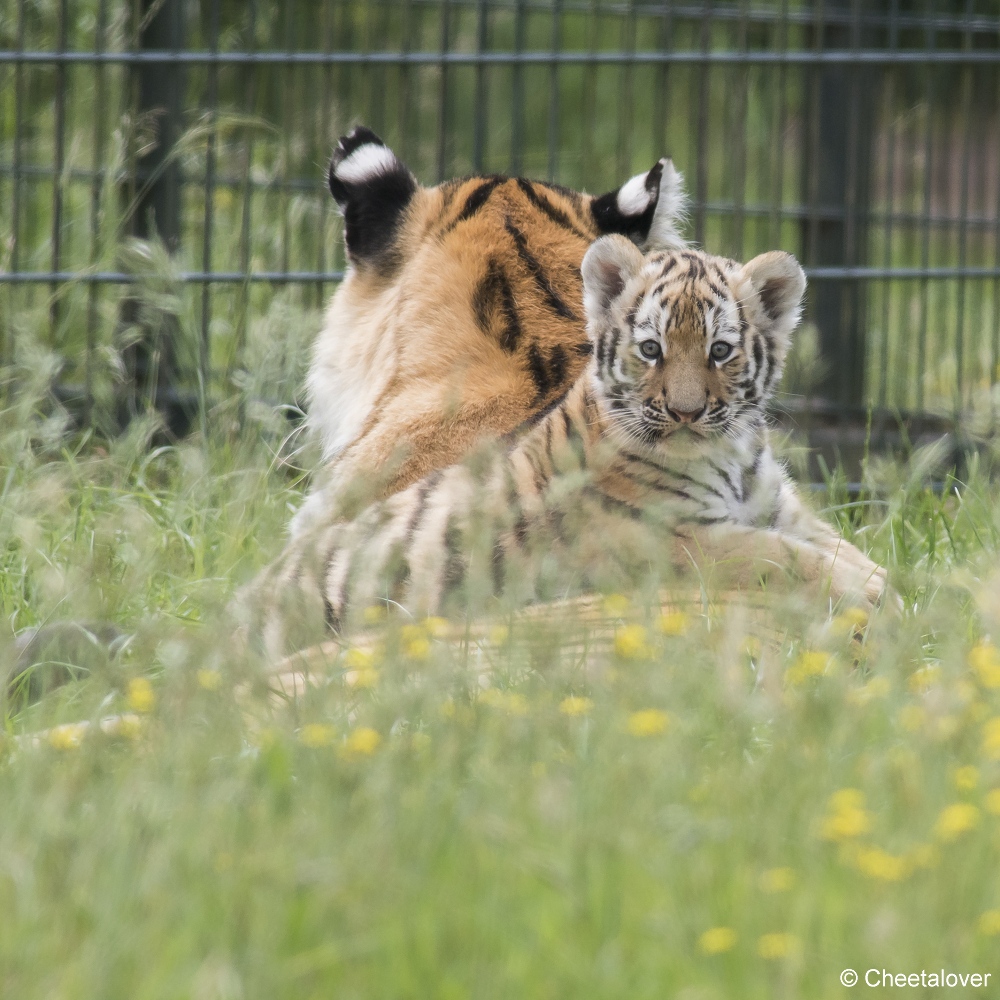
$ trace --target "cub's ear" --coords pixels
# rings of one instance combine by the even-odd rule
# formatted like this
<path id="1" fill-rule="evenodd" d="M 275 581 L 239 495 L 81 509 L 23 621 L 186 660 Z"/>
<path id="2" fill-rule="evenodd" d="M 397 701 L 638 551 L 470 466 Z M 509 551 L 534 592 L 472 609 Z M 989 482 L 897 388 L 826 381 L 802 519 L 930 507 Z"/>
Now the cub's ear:
<path id="1" fill-rule="evenodd" d="M 330 190 L 344 217 L 345 244 L 352 263 L 387 269 L 394 264 L 393 243 L 403 214 L 417 190 L 418 185 L 414 176 L 374 132 L 363 126 L 358 126 L 340 139 L 329 164 L 328 179 Z"/>
<path id="2" fill-rule="evenodd" d="M 682 177 L 668 157 L 660 160 L 646 173 L 636 175 L 619 188 L 595 198 L 591 204 L 591 210 L 598 229 L 605 233 L 619 233 L 629 237 L 644 251 L 656 249 L 678 249 L 687 245 L 679 231 L 685 217 L 687 200 Z"/>
<path id="3" fill-rule="evenodd" d="M 633 243 L 618 234 L 599 238 L 588 250 L 581 265 L 584 287 L 584 304 L 588 319 L 597 320 L 606 314 L 616 299 L 620 296 L 629 280 L 640 272 L 645 262 L 641 253 Z"/>
<path id="4" fill-rule="evenodd" d="M 793 255 L 775 250 L 754 258 L 742 267 L 756 295 L 763 315 L 762 324 L 764 331 L 787 341 L 799 321 L 806 285 L 805 274 Z"/>

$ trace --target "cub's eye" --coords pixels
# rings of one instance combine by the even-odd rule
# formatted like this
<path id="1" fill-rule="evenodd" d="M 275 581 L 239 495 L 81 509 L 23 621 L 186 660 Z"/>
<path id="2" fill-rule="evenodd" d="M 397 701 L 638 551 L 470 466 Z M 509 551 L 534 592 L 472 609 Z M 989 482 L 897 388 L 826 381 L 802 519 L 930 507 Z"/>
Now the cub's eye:
<path id="1" fill-rule="evenodd" d="M 661 356 L 661 348 L 659 342 L 652 339 L 642 341 L 639 345 L 639 350 L 643 358 L 650 360 L 655 360 Z"/>
<path id="2" fill-rule="evenodd" d="M 715 361 L 720 362 L 725 361 L 733 353 L 734 347 L 726 342 L 718 341 L 711 345 L 710 352 L 711 356 Z"/>

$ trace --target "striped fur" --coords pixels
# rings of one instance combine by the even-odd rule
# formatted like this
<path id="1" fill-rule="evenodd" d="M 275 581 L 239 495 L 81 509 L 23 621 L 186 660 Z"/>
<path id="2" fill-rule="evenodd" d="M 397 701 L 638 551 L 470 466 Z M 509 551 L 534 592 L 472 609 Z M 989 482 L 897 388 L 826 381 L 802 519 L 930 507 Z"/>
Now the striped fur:
<path id="1" fill-rule="evenodd" d="M 458 588 L 530 600 L 535 593 L 532 577 L 553 549 L 590 545 L 595 532 L 616 542 L 616 529 L 593 520 L 600 515 L 622 525 L 647 517 L 668 528 L 674 563 L 723 561 L 738 582 L 751 583 L 763 564 L 793 569 L 807 580 L 827 580 L 833 595 L 873 603 L 885 589 L 885 572 L 807 510 L 769 444 L 763 409 L 779 379 L 806 283 L 800 267 L 789 254 L 765 254 L 744 265 L 691 250 L 642 254 L 629 240 L 614 235 L 595 242 L 582 263 L 590 354 L 585 370 L 562 399 L 552 404 L 515 446 L 480 452 L 473 460 L 439 470 L 372 506 L 350 523 L 331 520 L 293 542 L 261 591 L 269 602 L 275 593 L 291 602 L 261 616 L 267 646 L 276 654 L 289 645 L 286 629 L 289 606 L 338 632 L 348 626 L 351 610 L 382 601 L 398 604 L 414 615 L 434 614 Z"/>
<path id="2" fill-rule="evenodd" d="M 644 247 L 683 246 L 677 227 L 684 203 L 681 177 L 667 159 L 599 198 L 524 178 L 473 176 L 428 188 L 419 185 L 407 167 L 369 129 L 359 128 L 341 139 L 330 167 L 330 188 L 344 216 L 348 272 L 329 305 L 324 326 L 315 343 L 308 381 L 309 423 L 322 446 L 323 462 L 304 506 L 292 523 L 293 536 L 328 518 L 349 485 L 363 479 L 377 495 L 387 495 L 462 457 L 480 440 L 509 434 L 564 394 L 585 366 L 588 346 L 581 304 L 580 264 L 590 243 L 603 234 L 620 231 Z"/>

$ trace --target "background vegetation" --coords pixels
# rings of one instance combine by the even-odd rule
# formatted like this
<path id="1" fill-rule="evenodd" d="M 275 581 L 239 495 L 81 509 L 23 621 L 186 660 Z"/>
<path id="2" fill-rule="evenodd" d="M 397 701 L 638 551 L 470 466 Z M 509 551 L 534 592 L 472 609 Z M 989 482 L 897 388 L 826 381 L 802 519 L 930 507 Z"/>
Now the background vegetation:
<path id="1" fill-rule="evenodd" d="M 78 651 L 74 680 L 29 706 L 12 690 L 0 702 L 0 995 L 23 998 L 506 997 L 795 998 L 851 995 L 838 981 L 844 968 L 991 973 L 995 996 L 1000 918 L 1000 513 L 988 450 L 935 492 L 923 486 L 942 454 L 919 449 L 906 465 L 869 457 L 858 495 L 835 473 L 816 498 L 848 537 L 886 564 L 907 608 L 901 617 L 859 614 L 779 587 L 737 599 L 692 585 L 660 602 L 649 580 L 597 597 L 594 614 L 489 615 L 455 640 L 443 622 L 372 621 L 368 637 L 312 666 L 322 683 L 293 695 L 267 680 L 262 662 L 234 643 L 223 610 L 234 589 L 276 553 L 314 457 L 286 420 L 330 283 L 229 283 L 203 289 L 178 277 L 204 267 L 206 205 L 211 204 L 210 268 L 235 271 L 338 270 L 338 225 L 319 180 L 333 138 L 356 119 L 380 129 L 426 181 L 472 169 L 519 170 L 600 191 L 670 150 L 700 197 L 692 223 L 710 248 L 739 255 L 782 246 L 808 258 L 802 224 L 806 70 L 790 67 L 527 66 L 220 66 L 213 115 L 205 66 L 186 70 L 182 241 L 172 256 L 157 239 L 136 240 L 129 193 L 150 134 L 121 66 L 0 65 L 0 272 L 50 269 L 57 191 L 62 200 L 58 268 L 82 273 L 129 271 L 140 322 L 123 319 L 121 285 L 81 281 L 2 284 L 0 450 L 0 670 L 14 662 L 13 636 L 52 620 L 115 622 L 127 638 L 111 658 L 100 647 Z M 997 67 L 897 69 L 878 91 L 873 208 L 895 215 L 872 228 L 870 264 L 997 267 Z M 957 400 L 989 421 L 999 298 L 993 279 L 881 283 L 869 301 L 867 401 L 953 412 Z M 476 49 L 485 10 L 489 51 L 551 49 L 555 7 L 543 5 L 228 3 L 220 5 L 219 49 L 440 50 L 443 13 L 450 47 Z M 782 46 L 770 4 L 658 8 L 562 4 L 564 49 L 662 47 L 668 10 L 675 49 Z M 195 387 L 202 343 L 210 345 L 206 411 L 183 442 L 166 439 L 156 414 L 142 414 L 113 436 L 130 336 L 158 321 L 176 335 L 184 384 Z M 34 0 L 0 10 L 0 49 L 54 49 L 63 9 L 67 49 L 128 49 L 140 12 L 114 0 Z M 992 6 L 932 4 L 939 48 L 996 45 L 995 36 L 953 27 L 990 22 Z M 187 6 L 187 44 L 210 45 L 212 6 Z M 89 382 L 93 419 L 82 426 L 60 400 Z M 788 47 L 806 45 L 805 5 L 789 4 Z M 927 42 L 908 4 L 899 4 L 903 46 Z M 786 387 L 790 396 L 809 385 L 809 351 Z M 56 94 L 64 95 L 62 155 L 58 157 Z M 214 135 L 216 181 L 204 184 Z"/>

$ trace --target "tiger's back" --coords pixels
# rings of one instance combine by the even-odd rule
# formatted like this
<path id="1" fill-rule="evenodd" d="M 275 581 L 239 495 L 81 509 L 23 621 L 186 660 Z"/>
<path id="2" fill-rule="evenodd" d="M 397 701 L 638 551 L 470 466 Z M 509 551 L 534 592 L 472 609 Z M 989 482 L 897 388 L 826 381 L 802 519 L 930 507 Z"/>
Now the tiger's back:
<path id="1" fill-rule="evenodd" d="M 667 159 L 608 194 L 596 197 L 521 178 L 480 175 L 424 188 L 370 130 L 357 129 L 341 141 L 330 169 L 330 187 L 344 214 L 349 272 L 332 300 L 315 346 L 308 382 L 309 420 L 323 447 L 324 467 L 292 533 L 325 515 L 344 485 L 360 476 L 381 476 L 377 491 L 384 496 L 461 457 L 482 438 L 507 435 L 563 395 L 583 369 L 589 347 L 584 327 L 580 265 L 589 243 L 605 232 L 623 232 L 642 245 L 671 246 L 682 244 L 676 228 L 683 205 L 681 179 Z"/>

